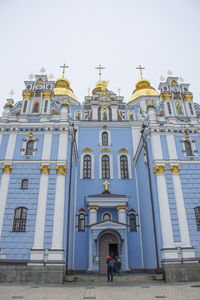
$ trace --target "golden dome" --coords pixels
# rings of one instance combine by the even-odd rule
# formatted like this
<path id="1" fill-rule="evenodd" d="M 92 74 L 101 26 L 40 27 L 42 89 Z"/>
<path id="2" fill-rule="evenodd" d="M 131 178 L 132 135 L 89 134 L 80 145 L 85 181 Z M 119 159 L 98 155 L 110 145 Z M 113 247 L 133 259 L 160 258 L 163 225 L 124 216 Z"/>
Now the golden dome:
<path id="1" fill-rule="evenodd" d="M 99 91 L 107 91 L 107 86 L 109 81 L 102 81 L 101 79 L 98 81 L 97 82 L 94 89 L 93 89 L 92 93 L 94 94 Z"/>
<path id="2" fill-rule="evenodd" d="M 143 78 L 137 82 L 135 88 L 129 101 L 129 103 L 133 101 L 142 96 L 158 96 L 158 94 L 154 88 L 152 87 L 151 86 L 149 81 Z"/>
<path id="3" fill-rule="evenodd" d="M 68 96 L 77 101 L 78 101 L 74 93 L 73 94 L 73 90 L 70 87 L 70 82 L 63 76 L 62 78 L 58 78 L 55 83 L 54 94 L 55 95 L 64 95 Z"/>

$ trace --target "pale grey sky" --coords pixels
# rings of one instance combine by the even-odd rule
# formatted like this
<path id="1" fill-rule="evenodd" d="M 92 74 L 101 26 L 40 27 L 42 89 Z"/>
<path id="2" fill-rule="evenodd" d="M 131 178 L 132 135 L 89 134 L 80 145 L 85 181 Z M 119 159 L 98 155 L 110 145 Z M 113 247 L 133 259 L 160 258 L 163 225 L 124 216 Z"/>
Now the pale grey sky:
<path id="1" fill-rule="evenodd" d="M 71 86 L 80 102 L 82 102 L 89 86 L 92 90 L 98 78 L 98 73 L 94 68 L 100 64 L 107 68 L 103 73 L 102 78 L 109 81 L 108 88 L 116 93 L 119 86 L 121 90 L 121 95 L 125 96 L 125 101 L 128 102 L 140 74 L 135 68 L 141 63 L 146 68 L 144 75 L 157 90 L 159 83 L 160 75 L 167 77 L 166 73 L 168 69 L 172 70 L 174 76 L 182 76 L 191 86 L 195 102 L 200 102 L 200 82 L 198 74 L 200 67 L 200 0 L 98 0 L 0 0 L 0 113 L 11 89 L 15 91 L 14 98 L 15 102 L 21 100 L 21 93 L 24 87 L 24 80 L 27 80 L 30 73 L 40 74 L 40 68 L 45 67 L 48 74 L 53 73 L 55 79 L 61 76 L 60 65 L 64 63 L 70 66 L 66 73 L 66 77 L 70 80 Z"/>

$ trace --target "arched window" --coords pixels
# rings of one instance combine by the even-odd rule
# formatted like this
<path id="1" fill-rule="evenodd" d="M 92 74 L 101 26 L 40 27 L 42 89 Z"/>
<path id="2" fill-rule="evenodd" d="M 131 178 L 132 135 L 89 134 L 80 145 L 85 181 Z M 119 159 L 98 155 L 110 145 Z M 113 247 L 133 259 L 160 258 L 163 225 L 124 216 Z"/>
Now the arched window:
<path id="1" fill-rule="evenodd" d="M 27 143 L 26 148 L 26 155 L 32 155 L 33 153 L 34 141 L 33 140 L 29 140 Z"/>
<path id="2" fill-rule="evenodd" d="M 171 107 L 169 102 L 167 102 L 168 112 L 170 115 L 172 114 Z"/>
<path id="3" fill-rule="evenodd" d="M 186 156 L 193 156 L 192 148 L 191 145 L 190 141 L 186 141 L 184 142 L 185 144 L 185 148 Z"/>
<path id="4" fill-rule="evenodd" d="M 190 102 L 189 105 L 191 115 L 195 114 L 194 113 L 192 106 L 192 104 Z"/>
<path id="5" fill-rule="evenodd" d="M 17 232 L 25 232 L 26 228 L 27 213 L 28 209 L 24 207 L 19 207 L 15 209 L 13 224 L 13 228 L 12 231 Z"/>
<path id="6" fill-rule="evenodd" d="M 85 214 L 84 213 L 80 213 L 78 216 L 78 231 L 85 231 Z"/>
<path id="7" fill-rule="evenodd" d="M 108 155 L 103 155 L 102 158 L 102 179 L 109 179 L 110 177 L 110 159 Z"/>
<path id="8" fill-rule="evenodd" d="M 128 169 L 128 163 L 127 156 L 125 155 L 121 155 L 120 158 L 120 169 L 121 179 L 125 179 L 129 178 Z"/>
<path id="9" fill-rule="evenodd" d="M 44 111 L 45 114 L 47 112 L 48 104 L 48 100 L 45 100 Z"/>
<path id="10" fill-rule="evenodd" d="M 194 209 L 195 213 L 195 217 L 197 226 L 197 231 L 200 231 L 200 206 L 195 208 Z"/>
<path id="11" fill-rule="evenodd" d="M 25 100 L 23 109 L 23 113 L 25 113 L 27 108 L 27 100 Z"/>
<path id="12" fill-rule="evenodd" d="M 107 132 L 103 132 L 102 135 L 102 144 L 103 146 L 107 146 L 108 144 L 108 133 Z"/>
<path id="13" fill-rule="evenodd" d="M 132 212 L 129 216 L 129 220 L 130 232 L 132 232 L 137 231 L 136 219 L 136 215 L 133 213 Z"/>
<path id="14" fill-rule="evenodd" d="M 111 220 L 111 215 L 108 213 L 104 213 L 103 216 L 103 221 L 107 221 Z"/>
<path id="15" fill-rule="evenodd" d="M 23 179 L 21 182 L 21 189 L 28 189 L 28 179 Z"/>
<path id="16" fill-rule="evenodd" d="M 86 179 L 91 179 L 91 156 L 89 155 L 85 155 L 83 161 L 83 178 Z"/>
<path id="17" fill-rule="evenodd" d="M 32 113 L 39 113 L 39 109 L 40 103 L 41 102 L 37 101 L 36 102 L 35 101 L 32 109 Z"/>

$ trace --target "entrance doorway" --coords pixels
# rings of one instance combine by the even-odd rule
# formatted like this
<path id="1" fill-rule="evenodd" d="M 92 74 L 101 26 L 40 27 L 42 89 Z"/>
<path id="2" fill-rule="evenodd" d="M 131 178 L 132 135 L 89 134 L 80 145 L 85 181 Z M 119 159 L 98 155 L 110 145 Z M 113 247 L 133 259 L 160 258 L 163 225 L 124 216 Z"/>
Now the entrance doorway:
<path id="1" fill-rule="evenodd" d="M 106 273 L 107 270 L 106 263 L 107 256 L 110 255 L 114 258 L 119 255 L 119 250 L 118 243 L 117 239 L 115 235 L 110 233 L 106 233 L 100 238 L 99 245 L 100 263 L 100 269 L 99 267 L 100 273 Z"/>

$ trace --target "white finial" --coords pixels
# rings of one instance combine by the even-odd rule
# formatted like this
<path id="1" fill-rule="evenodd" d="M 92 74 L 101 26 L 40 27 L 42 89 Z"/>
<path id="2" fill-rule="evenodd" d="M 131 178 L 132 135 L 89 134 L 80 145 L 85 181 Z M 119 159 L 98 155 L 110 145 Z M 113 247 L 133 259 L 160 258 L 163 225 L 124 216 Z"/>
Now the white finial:
<path id="1" fill-rule="evenodd" d="M 14 95 L 14 90 L 12 88 L 9 94 L 12 96 Z"/>
<path id="2" fill-rule="evenodd" d="M 49 79 L 53 79 L 54 77 L 54 73 L 53 75 L 52 73 L 48 75 L 48 77 Z"/>
<path id="3" fill-rule="evenodd" d="M 160 77 L 160 81 L 165 81 L 166 80 L 164 76 L 162 74 Z"/>
<path id="4" fill-rule="evenodd" d="M 41 74 L 42 73 L 46 72 L 46 70 L 43 66 L 40 70 Z"/>
<path id="5" fill-rule="evenodd" d="M 167 73 L 168 75 L 172 75 L 174 73 L 170 70 L 168 70 Z"/>
<path id="6" fill-rule="evenodd" d="M 29 76 L 29 79 L 33 79 L 34 78 L 34 74 L 32 72 Z"/>

